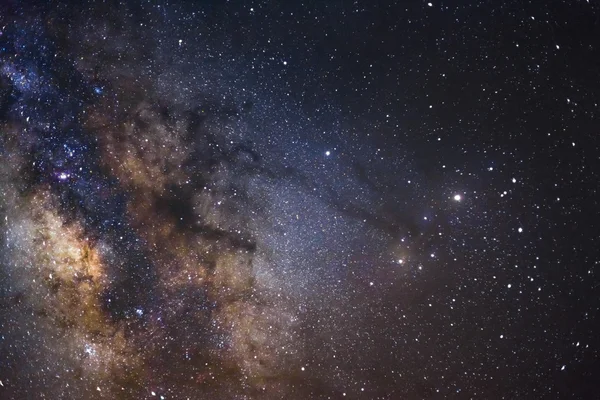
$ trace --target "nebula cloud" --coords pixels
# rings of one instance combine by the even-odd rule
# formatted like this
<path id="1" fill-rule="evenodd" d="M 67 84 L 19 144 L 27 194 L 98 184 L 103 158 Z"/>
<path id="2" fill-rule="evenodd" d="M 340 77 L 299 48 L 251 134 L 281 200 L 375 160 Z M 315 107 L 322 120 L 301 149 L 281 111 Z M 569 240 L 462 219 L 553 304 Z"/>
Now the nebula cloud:
<path id="1" fill-rule="evenodd" d="M 64 398 L 196 398 L 200 395 L 217 399 L 249 395 L 275 399 L 289 391 L 290 368 L 303 358 L 298 339 L 297 318 L 291 302 L 259 279 L 256 271 L 257 243 L 252 230 L 270 223 L 246 186 L 263 173 L 259 155 L 242 138 L 231 134 L 241 111 L 233 106 L 197 97 L 191 106 L 160 95 L 161 76 L 143 77 L 143 64 L 128 65 L 121 57 L 143 57 L 139 54 L 127 54 L 118 44 L 143 45 L 132 31 L 115 32 L 107 20 L 93 20 L 105 27 L 74 25 L 65 38 L 56 19 L 39 16 L 19 19 L 17 25 L 2 27 L 3 46 L 14 46 L 2 54 L 2 160 L 3 274 L 3 326 L 14 327 L 3 336 L 13 338 L 15 344 L 1 350 L 4 361 L 14 367 L 15 374 L 1 377 L 11 398 L 48 395 Z M 25 358 L 30 362 L 18 373 L 17 364 Z"/>

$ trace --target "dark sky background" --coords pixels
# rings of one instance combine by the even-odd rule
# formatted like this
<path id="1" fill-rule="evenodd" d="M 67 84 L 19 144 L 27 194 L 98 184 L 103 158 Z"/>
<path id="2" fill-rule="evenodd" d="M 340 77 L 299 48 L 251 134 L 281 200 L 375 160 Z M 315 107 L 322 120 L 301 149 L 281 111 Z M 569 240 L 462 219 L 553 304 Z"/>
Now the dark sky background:
<path id="1" fill-rule="evenodd" d="M 0 11 L 0 399 L 586 399 L 598 396 L 600 259 L 598 199 L 600 70 L 600 4 L 595 0 L 558 1 L 187 1 L 3 2 Z"/>

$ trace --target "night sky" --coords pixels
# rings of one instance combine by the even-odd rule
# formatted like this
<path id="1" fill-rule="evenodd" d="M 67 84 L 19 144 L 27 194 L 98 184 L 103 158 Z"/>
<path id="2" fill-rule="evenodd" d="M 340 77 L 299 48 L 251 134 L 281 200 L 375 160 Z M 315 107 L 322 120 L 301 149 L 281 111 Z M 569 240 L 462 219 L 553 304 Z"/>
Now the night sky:
<path id="1" fill-rule="evenodd" d="M 5 0 L 0 4 L 0 399 L 270 399 L 591 399 L 600 397 L 600 131 L 600 4 L 598 0 L 372 1 L 112 1 L 74 2 Z"/>

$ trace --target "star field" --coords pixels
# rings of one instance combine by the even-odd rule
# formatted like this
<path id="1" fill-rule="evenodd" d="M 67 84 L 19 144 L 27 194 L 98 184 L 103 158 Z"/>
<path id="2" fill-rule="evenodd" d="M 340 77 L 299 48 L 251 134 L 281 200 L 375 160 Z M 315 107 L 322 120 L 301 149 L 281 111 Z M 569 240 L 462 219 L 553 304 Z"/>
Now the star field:
<path id="1" fill-rule="evenodd" d="M 597 394 L 599 296 L 598 135 L 600 6 L 595 0 L 531 1 L 282 2 L 210 1 L 4 2 L 0 8 L 0 399 L 585 399 Z"/>

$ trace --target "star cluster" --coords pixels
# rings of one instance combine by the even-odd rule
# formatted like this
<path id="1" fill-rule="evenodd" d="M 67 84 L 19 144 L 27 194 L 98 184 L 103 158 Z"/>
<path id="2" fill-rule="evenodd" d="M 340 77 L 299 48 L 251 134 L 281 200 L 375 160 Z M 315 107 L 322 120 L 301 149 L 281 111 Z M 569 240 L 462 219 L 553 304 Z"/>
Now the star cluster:
<path id="1" fill-rule="evenodd" d="M 599 367 L 597 340 L 600 248 L 597 213 L 598 107 L 599 9 L 595 1 L 550 2 L 542 7 L 528 2 L 260 2 L 112 1 L 104 2 L 6 2 L 0 10 L 0 399 L 216 399 L 587 398 L 598 389 L 592 372 Z"/>

